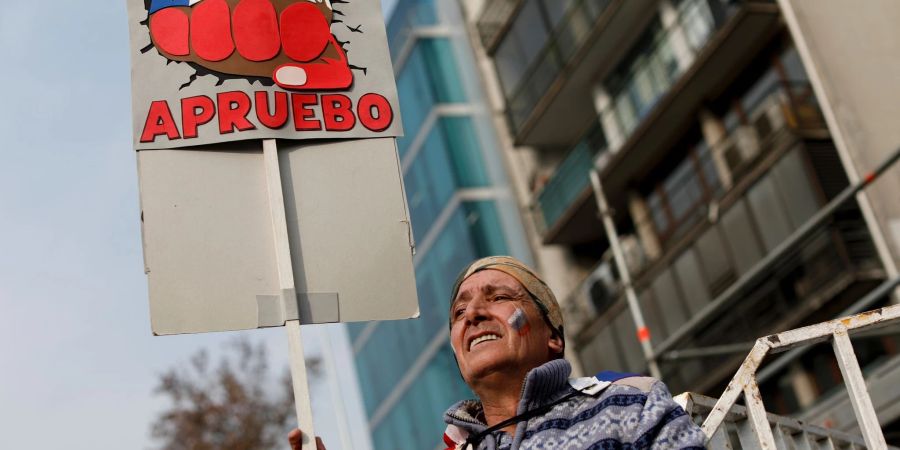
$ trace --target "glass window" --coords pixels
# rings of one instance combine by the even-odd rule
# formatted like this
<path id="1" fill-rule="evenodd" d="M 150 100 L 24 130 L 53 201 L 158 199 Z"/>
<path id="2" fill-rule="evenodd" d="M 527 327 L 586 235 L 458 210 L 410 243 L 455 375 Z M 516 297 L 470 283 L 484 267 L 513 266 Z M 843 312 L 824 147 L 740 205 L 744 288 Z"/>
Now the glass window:
<path id="1" fill-rule="evenodd" d="M 688 249 L 677 258 L 673 266 L 674 271 L 678 278 L 683 291 L 685 299 L 692 315 L 697 313 L 710 302 L 710 298 L 707 281 L 704 278 L 696 255 L 692 249 Z"/>
<path id="2" fill-rule="evenodd" d="M 574 0 L 541 0 L 543 7 L 546 12 L 551 26 L 554 30 L 560 23 L 565 16 L 569 9 L 575 2 Z"/>
<path id="3" fill-rule="evenodd" d="M 641 119 L 652 109 L 659 97 L 666 92 L 679 73 L 678 62 L 669 42 L 668 35 L 662 28 L 658 17 L 644 34 L 631 52 L 607 80 L 606 87 L 614 99 L 614 103 L 622 131 L 626 134 L 630 133 Z"/>
<path id="4" fill-rule="evenodd" d="M 753 116 L 760 104 L 773 92 L 779 88 L 779 82 L 777 74 L 773 68 L 769 68 L 760 79 L 756 81 L 753 85 L 741 99 L 741 106 L 748 116 Z"/>
<path id="5" fill-rule="evenodd" d="M 759 181 L 747 192 L 747 199 L 759 230 L 766 250 L 771 251 L 789 235 L 791 227 L 770 174 Z"/>
<path id="6" fill-rule="evenodd" d="M 736 202 L 722 217 L 721 226 L 725 240 L 733 256 L 738 277 L 744 273 L 762 257 L 762 252 L 754 232 L 752 223 L 743 200 Z"/>
<path id="7" fill-rule="evenodd" d="M 701 140 L 696 148 L 697 155 L 701 168 L 702 176 L 707 189 L 715 196 L 722 194 L 724 192 L 720 177 L 711 152 L 705 141 Z"/>
<path id="8" fill-rule="evenodd" d="M 411 143 L 436 104 L 441 103 L 456 103 L 466 101 L 462 84 L 454 58 L 450 42 L 446 39 L 420 39 L 417 43 L 397 77 L 397 85 L 400 102 L 401 114 L 407 134 L 398 139 L 398 149 L 401 159 L 406 153 Z"/>
<path id="9" fill-rule="evenodd" d="M 424 39 L 419 43 L 426 65 L 429 70 L 429 79 L 433 87 L 436 100 L 443 103 L 466 102 L 466 97 L 462 82 L 460 78 L 458 65 L 455 59 L 451 42 L 444 38 L 435 38 L 433 39 Z"/>
<path id="10" fill-rule="evenodd" d="M 367 373 L 367 378 L 362 381 L 367 413 L 371 414 L 393 389 L 404 374 L 442 327 L 447 327 L 450 288 L 457 274 L 465 265 L 483 254 L 479 253 L 467 222 L 464 209 L 459 207 L 426 256 L 416 267 L 416 276 L 421 314 L 419 320 L 389 321 L 382 322 L 357 356 L 361 373 Z M 397 349 L 397 352 L 367 352 L 368 348 L 377 349 Z"/>
<path id="11" fill-rule="evenodd" d="M 442 133 L 432 132 L 427 139 L 423 148 L 404 175 L 404 180 L 414 235 L 417 239 L 421 239 L 432 225 L 442 210 L 448 203 L 457 185 L 450 169 L 451 165 L 446 144 L 442 138 Z"/>
<path id="12" fill-rule="evenodd" d="M 389 44 L 392 56 L 396 56 L 397 52 L 405 45 L 410 33 L 412 27 L 420 26 L 433 25 L 437 23 L 438 16 L 435 6 L 435 0 L 399 0 L 389 21 L 387 28 L 387 32 Z"/>
<path id="13" fill-rule="evenodd" d="M 541 16 L 537 0 L 525 0 L 510 29 L 498 47 L 494 60 L 503 89 L 508 98 L 514 93 L 527 69 L 535 60 L 543 48 L 548 38 L 548 32 L 545 22 Z"/>
<path id="14" fill-rule="evenodd" d="M 819 204 L 804 166 L 804 162 L 800 151 L 794 150 L 782 158 L 772 170 L 772 176 L 785 203 L 787 214 L 792 226 L 792 230 L 799 228 L 803 223 L 814 215 L 819 208 Z"/>
<path id="15" fill-rule="evenodd" d="M 662 201 L 658 193 L 654 191 L 648 198 L 648 208 L 649 208 L 657 231 L 661 233 L 662 232 L 669 229 L 670 225 L 666 212 L 664 211 Z"/>
<path id="16" fill-rule="evenodd" d="M 808 77 L 798 53 L 797 52 L 795 47 L 789 46 L 783 53 L 780 58 L 780 60 L 789 81 L 807 81 Z"/>
<path id="17" fill-rule="evenodd" d="M 628 372 L 640 373 L 646 371 L 646 364 L 640 344 L 638 340 L 634 323 L 630 310 L 624 308 L 614 321 L 613 325 L 618 342 L 618 346 L 625 366 L 623 369 Z"/>
<path id="18" fill-rule="evenodd" d="M 704 217 L 705 204 L 724 192 L 723 191 L 711 153 L 705 143 L 701 139 L 663 180 L 662 184 L 651 192 L 647 198 L 647 205 L 650 210 L 657 232 L 665 239 L 680 236 Z"/>
<path id="19" fill-rule="evenodd" d="M 462 205 L 465 212 L 467 221 L 474 244 L 481 254 L 490 255 L 502 255 L 510 253 L 503 234 L 499 215 L 494 201 L 479 201 L 475 202 L 467 202 Z"/>
<path id="20" fill-rule="evenodd" d="M 728 257 L 728 250 L 723 244 L 719 229 L 716 227 L 711 227 L 697 240 L 696 249 L 706 276 L 709 288 L 713 290 L 720 286 L 728 279 L 733 276 L 733 268 Z"/>
<path id="21" fill-rule="evenodd" d="M 404 127 L 407 131 L 406 135 L 398 139 L 398 148 L 401 159 L 405 154 L 410 144 L 415 137 L 415 132 L 421 128 L 437 100 L 431 88 L 430 76 L 418 44 L 416 49 L 412 52 L 402 70 L 397 76 L 397 86 L 402 119 Z"/>
<path id="22" fill-rule="evenodd" d="M 607 325 L 602 328 L 596 336 L 587 344 L 583 346 L 579 353 L 580 359 L 584 369 L 587 373 L 595 373 L 601 370 L 626 371 L 625 364 L 620 360 L 614 335 L 614 330 L 612 326 Z"/>
<path id="23" fill-rule="evenodd" d="M 652 282 L 651 287 L 655 295 L 662 318 L 668 332 L 672 333 L 687 321 L 688 316 L 680 297 L 678 289 L 670 269 L 666 269 L 657 276 Z"/>
<path id="24" fill-rule="evenodd" d="M 669 203 L 673 218 L 677 222 L 682 221 L 687 215 L 700 201 L 703 197 L 702 187 L 693 166 L 693 162 L 689 156 L 683 160 L 676 168 L 672 174 L 667 177 L 663 184 L 664 190 Z"/>
<path id="25" fill-rule="evenodd" d="M 448 117 L 441 119 L 440 125 L 443 137 L 453 150 L 450 154 L 452 166 L 458 185 L 464 187 L 478 187 L 490 185 L 487 170 L 482 158 L 482 149 L 471 117 Z"/>
<path id="26" fill-rule="evenodd" d="M 714 19 L 707 0 L 688 0 L 681 2 L 678 6 L 682 26 L 689 44 L 694 50 L 698 50 L 704 46 L 715 25 Z"/>
<path id="27" fill-rule="evenodd" d="M 449 347 L 445 345 L 441 347 L 408 391 L 385 418 L 373 431 L 374 444 L 379 449 L 415 450 L 437 448 L 441 441 L 441 437 L 446 426 L 442 419 L 443 411 L 458 401 L 474 397 L 458 373 L 454 357 Z"/>
<path id="28" fill-rule="evenodd" d="M 647 327 L 651 330 L 651 341 L 655 346 L 662 342 L 668 335 L 667 331 L 663 325 L 660 313 L 656 305 L 656 301 L 652 293 L 652 289 L 645 289 L 639 296 L 639 301 L 640 307 L 645 319 Z"/>

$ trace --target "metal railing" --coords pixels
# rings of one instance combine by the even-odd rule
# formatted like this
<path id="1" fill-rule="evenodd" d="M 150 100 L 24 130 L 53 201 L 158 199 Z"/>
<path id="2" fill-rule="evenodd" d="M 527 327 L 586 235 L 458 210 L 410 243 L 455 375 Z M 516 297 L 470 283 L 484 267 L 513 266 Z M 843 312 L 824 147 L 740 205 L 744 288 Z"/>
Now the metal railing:
<path id="1" fill-rule="evenodd" d="M 707 46 L 714 36 L 738 11 L 746 1 L 694 0 L 682 4 L 678 11 L 677 19 L 663 28 L 645 30 L 647 40 L 639 40 L 636 48 L 630 49 L 632 62 L 628 64 L 620 63 L 620 68 L 603 82 L 613 100 L 601 114 L 614 118 L 613 125 L 624 142 L 631 135 L 659 104 L 660 100 L 670 93 L 672 88 L 693 65 L 697 57 Z M 675 49 L 675 39 L 682 39 L 689 54 L 689 61 L 679 61 Z M 639 95 L 634 94 L 650 85 L 654 91 L 651 95 L 638 101 Z"/>
<path id="2" fill-rule="evenodd" d="M 551 85 L 558 77 L 563 68 L 567 66 L 577 52 L 586 42 L 600 18 L 609 7 L 613 0 L 576 0 L 575 4 L 571 6 L 560 24 L 550 35 L 547 42 L 534 60 L 530 64 L 516 86 L 510 89 L 507 98 L 507 116 L 513 130 L 518 131 L 528 118 L 541 98 L 546 94 Z"/>
<path id="3" fill-rule="evenodd" d="M 766 413 L 766 419 L 772 429 L 776 449 L 859 449 L 867 447 L 862 437 L 818 426 L 808 424 L 792 418 Z M 716 450 L 759 449 L 760 445 L 752 427 L 752 423 L 748 418 L 747 408 L 740 405 L 733 405 L 726 413 L 720 426 L 712 435 L 708 435 L 707 447 Z M 705 419 L 715 409 L 716 399 L 693 393 L 685 393 L 675 397 L 675 401 L 680 404 L 695 422 Z"/>
<path id="4" fill-rule="evenodd" d="M 538 231 L 542 234 L 553 227 L 579 196 L 588 189 L 590 181 L 588 175 L 593 166 L 595 157 L 601 152 L 605 150 L 605 145 L 594 141 L 590 133 L 572 148 L 555 170 L 547 183 L 538 190 L 534 197 L 534 210 Z"/>
<path id="5" fill-rule="evenodd" d="M 697 329 L 708 324 L 717 315 L 735 303 L 746 288 L 756 284 L 769 274 L 769 269 L 794 251 L 796 244 L 808 238 L 818 231 L 822 224 L 832 220 L 834 213 L 856 197 L 857 193 L 863 190 L 900 159 L 900 147 L 878 165 L 876 169 L 857 182 L 847 187 L 777 246 L 701 310 L 669 336 L 662 343 L 655 347 L 652 359 L 658 358 L 691 335 Z"/>
<path id="6" fill-rule="evenodd" d="M 804 429 L 800 428 L 793 431 L 776 425 L 774 434 L 761 396 L 757 380 L 757 372 L 766 356 L 800 347 L 827 341 L 831 341 L 866 447 L 872 449 L 886 449 L 887 445 L 880 426 L 850 339 L 849 335 L 890 325 L 900 325 L 900 304 L 879 309 L 775 334 L 758 339 L 752 349 L 719 399 L 711 409 L 701 428 L 712 446 L 712 441 L 721 439 L 724 435 L 722 425 L 732 412 L 739 397 L 743 394 L 746 406 L 745 415 L 747 419 L 746 434 L 752 433 L 755 437 L 754 448 L 769 449 L 793 448 L 786 440 Z M 900 277 L 882 283 L 878 291 L 885 296 L 900 284 Z"/>
<path id="7" fill-rule="evenodd" d="M 488 0 L 484 5 L 476 24 L 479 36 L 484 46 L 489 52 L 493 52 L 498 43 L 499 38 L 502 33 L 508 26 L 514 14 L 523 0 Z"/>

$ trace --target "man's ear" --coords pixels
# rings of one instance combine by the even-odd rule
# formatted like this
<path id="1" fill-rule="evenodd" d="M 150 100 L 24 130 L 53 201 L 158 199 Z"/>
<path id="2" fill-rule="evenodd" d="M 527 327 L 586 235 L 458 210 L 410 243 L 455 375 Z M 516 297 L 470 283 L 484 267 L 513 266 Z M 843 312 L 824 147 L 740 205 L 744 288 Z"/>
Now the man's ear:
<path id="1" fill-rule="evenodd" d="M 551 352 L 560 356 L 562 356 L 564 352 L 565 345 L 564 344 L 564 340 L 560 334 L 556 332 L 553 332 L 548 342 L 548 347 Z"/>

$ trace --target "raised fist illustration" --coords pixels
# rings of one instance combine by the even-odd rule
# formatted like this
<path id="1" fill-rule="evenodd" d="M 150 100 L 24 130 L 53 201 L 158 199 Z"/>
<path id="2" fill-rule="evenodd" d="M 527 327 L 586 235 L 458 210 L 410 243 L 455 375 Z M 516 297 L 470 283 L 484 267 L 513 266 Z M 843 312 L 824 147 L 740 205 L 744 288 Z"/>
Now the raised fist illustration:
<path id="1" fill-rule="evenodd" d="M 330 0 L 151 0 L 148 10 L 150 35 L 154 46 L 167 58 L 177 61 L 192 62 L 213 71 L 234 75 L 271 78 L 282 88 L 302 90 L 345 89 L 352 85 L 353 78 L 345 53 L 331 32 L 331 24 L 334 13 Z"/>

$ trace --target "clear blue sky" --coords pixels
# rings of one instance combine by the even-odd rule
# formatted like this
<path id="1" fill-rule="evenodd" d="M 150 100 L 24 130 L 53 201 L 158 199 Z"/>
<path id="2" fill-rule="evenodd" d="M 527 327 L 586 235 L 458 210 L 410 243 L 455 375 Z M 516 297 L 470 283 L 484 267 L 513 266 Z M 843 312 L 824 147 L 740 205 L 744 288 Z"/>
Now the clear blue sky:
<path id="1" fill-rule="evenodd" d="M 146 280 L 143 272 L 135 156 L 131 147 L 129 46 L 125 2 L 46 2 L 6 0 L 0 3 L 0 84 L 4 87 L 0 108 L 0 278 L 0 449 L 149 449 L 149 424 L 166 402 L 152 394 L 158 375 L 203 347 L 218 350 L 234 333 L 153 338 L 150 333 Z M 275 365 L 286 365 L 285 332 L 278 329 L 247 332 L 252 339 L 267 341 Z M 340 447 L 332 426 L 320 425 L 332 450 Z M 313 400 L 326 418 L 328 398 Z M 315 347 L 316 336 L 310 337 L 308 345 Z"/>

